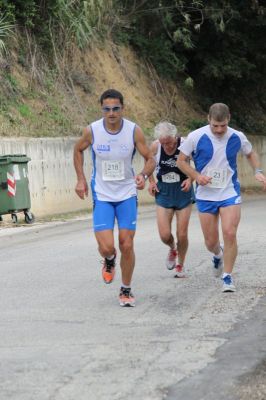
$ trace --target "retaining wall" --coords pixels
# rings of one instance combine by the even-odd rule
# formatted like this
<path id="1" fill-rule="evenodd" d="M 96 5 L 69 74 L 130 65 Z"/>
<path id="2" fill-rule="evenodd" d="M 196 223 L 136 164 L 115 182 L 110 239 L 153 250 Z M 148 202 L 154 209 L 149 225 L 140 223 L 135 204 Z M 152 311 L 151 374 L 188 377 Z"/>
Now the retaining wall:
<path id="1" fill-rule="evenodd" d="M 73 164 L 73 148 L 77 138 L 71 137 L 67 138 L 0 138 L 0 155 L 15 154 L 25 154 L 32 159 L 28 164 L 32 211 L 37 216 L 42 216 L 75 211 L 86 209 L 92 207 L 91 198 L 90 194 L 87 200 L 80 200 L 75 193 L 76 176 Z M 240 155 L 238 162 L 239 168 L 239 177 L 242 187 L 246 189 L 260 186 L 254 179 L 253 171 L 243 156 Z M 255 137 L 253 135 L 250 139 L 254 146 L 254 149 L 260 154 L 262 167 L 266 172 L 266 137 Z M 91 171 L 90 153 L 88 149 L 84 154 L 84 171 L 89 182 Z M 140 204 L 147 202 L 153 203 L 153 199 L 148 193 L 147 189 L 139 192 L 139 200 Z M 134 167 L 136 172 L 142 171 L 143 163 L 143 159 L 137 152 L 134 162 Z"/>

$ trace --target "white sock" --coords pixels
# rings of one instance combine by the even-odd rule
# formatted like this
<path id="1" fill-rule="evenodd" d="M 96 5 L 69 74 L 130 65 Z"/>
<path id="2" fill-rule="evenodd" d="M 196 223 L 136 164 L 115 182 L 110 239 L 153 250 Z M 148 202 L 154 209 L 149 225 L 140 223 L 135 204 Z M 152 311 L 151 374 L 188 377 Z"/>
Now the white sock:
<path id="1" fill-rule="evenodd" d="M 216 258 L 221 259 L 223 255 L 223 251 L 221 249 L 218 255 L 214 254 L 214 255 Z"/>
<path id="2" fill-rule="evenodd" d="M 223 275 L 223 279 L 222 277 L 223 280 L 226 276 L 231 276 L 231 274 L 229 273 L 225 273 L 224 271 Z"/>
<path id="3" fill-rule="evenodd" d="M 104 257 L 108 260 L 113 260 L 115 257 L 115 255 L 111 255 L 113 256 Z"/>
<path id="4" fill-rule="evenodd" d="M 121 287 L 126 289 L 130 289 L 132 287 L 130 285 L 126 285 L 122 283 L 121 286 Z"/>

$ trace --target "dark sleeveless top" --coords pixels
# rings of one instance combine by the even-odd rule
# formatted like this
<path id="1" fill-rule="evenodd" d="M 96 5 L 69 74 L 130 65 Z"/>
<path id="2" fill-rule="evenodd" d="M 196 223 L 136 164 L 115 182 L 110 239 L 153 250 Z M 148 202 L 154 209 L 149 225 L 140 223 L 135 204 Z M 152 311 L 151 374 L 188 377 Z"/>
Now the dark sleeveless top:
<path id="1" fill-rule="evenodd" d="M 174 154 L 170 155 L 166 154 L 164 150 L 162 145 L 158 142 L 158 154 L 160 151 L 159 160 L 157 158 L 156 176 L 158 180 L 158 181 L 162 181 L 162 175 L 164 175 L 170 172 L 174 172 L 180 176 L 180 182 L 182 183 L 187 177 L 176 165 L 176 161 L 178 157 L 179 152 L 180 152 L 178 148 L 180 146 L 181 138 L 179 137 L 177 141 L 177 145 Z"/>

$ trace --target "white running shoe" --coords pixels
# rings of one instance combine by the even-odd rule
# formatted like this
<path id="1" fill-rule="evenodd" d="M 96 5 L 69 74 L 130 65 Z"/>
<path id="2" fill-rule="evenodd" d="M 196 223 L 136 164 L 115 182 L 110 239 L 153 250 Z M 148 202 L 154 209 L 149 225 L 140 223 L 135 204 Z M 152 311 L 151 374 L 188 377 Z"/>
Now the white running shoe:
<path id="1" fill-rule="evenodd" d="M 135 298 L 131 290 L 131 288 L 127 288 L 121 287 L 119 295 L 119 303 L 121 307 L 135 307 Z"/>
<path id="2" fill-rule="evenodd" d="M 225 292 L 235 292 L 236 290 L 236 288 L 234 284 L 233 283 L 233 279 L 232 279 L 231 275 L 227 274 L 229 275 L 226 275 L 223 279 L 222 277 L 223 283 L 222 291 Z"/>
<path id="3" fill-rule="evenodd" d="M 177 264 L 175 268 L 175 273 L 176 271 L 175 278 L 185 278 L 186 276 L 184 270 L 184 266 L 183 266 L 179 264 Z"/>
<path id="4" fill-rule="evenodd" d="M 176 264 L 177 251 L 174 249 L 170 249 L 166 259 L 166 266 L 168 270 L 173 270 L 175 268 Z"/>

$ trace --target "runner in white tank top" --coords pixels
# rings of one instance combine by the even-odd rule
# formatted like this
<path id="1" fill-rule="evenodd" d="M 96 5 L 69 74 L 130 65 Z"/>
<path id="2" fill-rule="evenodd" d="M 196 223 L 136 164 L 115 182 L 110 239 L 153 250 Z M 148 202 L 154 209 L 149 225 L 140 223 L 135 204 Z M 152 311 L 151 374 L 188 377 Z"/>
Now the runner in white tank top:
<path id="1" fill-rule="evenodd" d="M 109 132 L 105 124 L 104 118 L 90 124 L 93 142 L 91 147 L 92 151 L 93 168 L 92 175 L 91 186 L 93 198 L 103 201 L 122 201 L 137 195 L 135 176 L 132 165 L 133 157 L 135 153 L 135 144 L 134 139 L 136 124 L 124 118 L 121 121 L 121 128 L 114 134 Z"/>
<path id="2" fill-rule="evenodd" d="M 94 122 L 85 128 L 82 136 L 75 145 L 74 154 L 74 164 L 78 180 L 75 191 L 82 200 L 88 195 L 88 187 L 83 169 L 83 151 L 91 146 L 93 167 L 91 185 L 93 200 L 93 220 L 95 236 L 98 243 L 98 248 L 103 260 L 102 276 L 105 283 L 111 283 L 115 274 L 115 262 L 117 253 L 115 248 L 114 231 L 115 219 L 118 224 L 119 236 L 119 248 L 121 252 L 120 262 L 122 277 L 122 283 L 119 295 L 119 302 L 121 306 L 135 306 L 135 299 L 131 290 L 131 283 L 135 262 L 133 243 L 136 228 L 137 208 L 137 189 L 145 188 L 145 181 L 155 168 L 155 162 L 152 154 L 147 145 L 141 128 L 134 123 L 123 118 L 123 94 L 113 89 L 104 92 L 101 96 L 100 102 L 102 107 L 103 118 Z M 132 160 L 136 149 L 143 156 L 145 163 L 142 172 L 135 176 L 132 166 Z"/>

